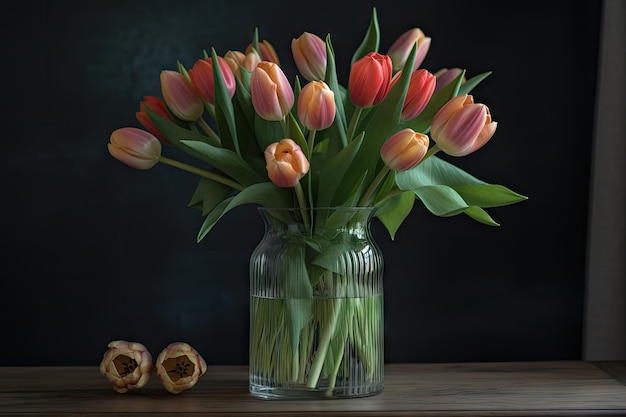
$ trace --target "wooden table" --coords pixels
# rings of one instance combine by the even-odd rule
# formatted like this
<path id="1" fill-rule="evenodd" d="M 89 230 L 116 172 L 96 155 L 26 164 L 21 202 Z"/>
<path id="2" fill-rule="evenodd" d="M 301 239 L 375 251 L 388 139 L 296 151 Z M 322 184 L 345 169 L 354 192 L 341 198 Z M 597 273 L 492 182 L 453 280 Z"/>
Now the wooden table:
<path id="1" fill-rule="evenodd" d="M 547 362 L 469 363 L 439 364 L 387 364 L 384 392 L 372 397 L 353 399 L 307 401 L 259 400 L 248 394 L 247 366 L 211 366 L 195 387 L 178 395 L 168 394 L 154 375 L 146 387 L 128 394 L 117 394 L 95 367 L 0 367 L 0 416 L 44 416 L 66 417 L 73 416 L 110 417 L 147 416 L 154 417 L 178 415 L 189 416 L 321 416 L 503 416 L 626 416 L 626 362 L 551 361 Z"/>

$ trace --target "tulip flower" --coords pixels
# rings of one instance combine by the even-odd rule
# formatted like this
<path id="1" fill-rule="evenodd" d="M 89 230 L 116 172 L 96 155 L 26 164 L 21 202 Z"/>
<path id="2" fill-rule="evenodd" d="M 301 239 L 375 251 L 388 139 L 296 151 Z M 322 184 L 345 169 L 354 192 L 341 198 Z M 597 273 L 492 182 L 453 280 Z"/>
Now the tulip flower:
<path id="1" fill-rule="evenodd" d="M 380 153 L 381 157 L 386 165 L 390 168 L 396 171 L 404 171 L 415 167 L 424 157 L 428 151 L 429 143 L 429 139 L 427 135 L 416 132 L 409 128 L 405 128 L 397 132 L 387 139 L 381 148 Z"/>
<path id="2" fill-rule="evenodd" d="M 311 130 L 321 130 L 331 126 L 335 118 L 336 108 L 333 92 L 324 81 L 311 81 L 303 87 L 298 98 L 297 112 L 299 119 L 303 126 Z"/>
<path id="3" fill-rule="evenodd" d="M 407 31 L 394 41 L 388 51 L 388 53 L 393 63 L 393 68 L 395 71 L 403 69 L 403 68 L 414 45 L 417 43 L 417 48 L 413 66 L 413 71 L 419 68 L 426 56 L 430 46 L 431 38 L 426 36 L 422 30 L 418 28 L 414 28 Z"/>
<path id="4" fill-rule="evenodd" d="M 213 67 L 213 62 L 211 58 L 205 59 L 198 59 L 188 73 L 192 84 L 196 89 L 199 95 L 210 104 L 215 104 L 215 89 Z M 217 57 L 224 83 L 231 99 L 234 96 L 236 85 L 234 76 L 230 66 L 225 59 L 221 57 Z"/>
<path id="5" fill-rule="evenodd" d="M 156 128 L 146 112 L 146 108 L 164 118 L 171 121 L 171 117 L 168 111 L 165 103 L 161 98 L 154 96 L 144 96 L 144 101 L 140 101 L 140 110 L 135 113 L 137 119 L 140 124 L 162 142 L 168 144 L 170 143 L 160 131 Z"/>
<path id="6" fill-rule="evenodd" d="M 280 66 L 280 61 L 276 52 L 274 48 L 269 41 L 264 40 L 258 42 L 259 53 L 262 61 L 266 61 L 274 63 Z M 247 47 L 245 51 L 247 55 L 253 51 L 253 45 L 250 43 Z"/>
<path id="7" fill-rule="evenodd" d="M 310 165 L 308 160 L 300 147 L 291 139 L 286 138 L 278 142 L 272 143 L 265 149 L 264 154 L 269 178 L 274 184 L 280 187 L 294 187 L 304 175 L 308 172 Z"/>
<path id="8" fill-rule="evenodd" d="M 327 62 L 327 58 L 326 43 L 318 36 L 308 32 L 304 32 L 301 36 L 292 40 L 291 47 L 294 60 L 297 67 L 302 77 L 309 81 L 319 80 L 323 80 L 325 77 Z"/>
<path id="9" fill-rule="evenodd" d="M 430 133 L 432 138 L 443 152 L 452 156 L 465 156 L 477 150 L 490 140 L 495 132 L 497 125 L 492 119 L 487 105 L 474 103 L 472 95 L 465 94 L 453 98 L 444 105 L 434 116 Z"/>
<path id="10" fill-rule="evenodd" d="M 385 98 L 389 91 L 392 77 L 392 63 L 389 56 L 380 54 L 375 52 L 371 52 L 354 62 L 349 77 L 348 86 L 350 99 L 355 106 L 362 108 L 369 108 L 379 103 Z"/>
<path id="11" fill-rule="evenodd" d="M 401 115 L 402 120 L 412 120 L 420 114 L 429 102 L 434 92 L 436 80 L 434 75 L 424 69 L 420 69 L 411 73 L 411 76 Z M 400 70 L 393 78 L 391 88 L 398 81 L 402 74 Z"/>
<path id="12" fill-rule="evenodd" d="M 204 107 L 200 97 L 196 91 L 183 75 L 178 72 L 170 70 L 163 70 L 160 75 L 162 95 L 167 105 L 174 115 L 180 119 L 186 121 L 194 121 L 198 120 L 204 111 Z"/>
<path id="13" fill-rule="evenodd" d="M 279 65 L 266 61 L 261 61 L 252 72 L 250 80 L 250 87 L 252 104 L 257 114 L 264 119 L 270 121 L 280 121 L 288 114 L 294 103 L 294 95 L 290 84 Z"/>
<path id="14" fill-rule="evenodd" d="M 144 345 L 140 343 L 121 340 L 117 340 L 109 343 L 108 348 L 104 355 L 99 367 L 100 372 L 107 380 L 113 384 L 113 389 L 119 393 L 124 393 L 145 386 L 149 379 L 153 366 L 151 355 Z"/>
<path id="15" fill-rule="evenodd" d="M 445 68 L 442 68 L 434 74 L 436 78 L 435 92 L 439 91 L 442 88 L 454 80 L 462 73 L 462 69 L 458 68 L 453 68 L 449 69 Z M 463 77 L 460 83 L 463 83 L 467 80 Z"/>
<path id="16" fill-rule="evenodd" d="M 161 351 L 157 358 L 155 365 L 157 374 L 166 390 L 174 394 L 178 394 L 185 390 L 192 388 L 198 380 L 207 370 L 207 364 L 200 354 L 189 344 L 182 342 L 173 342 Z"/>
<path id="17" fill-rule="evenodd" d="M 235 76 L 241 80 L 241 73 L 240 67 L 244 68 L 251 73 L 261 60 L 260 56 L 255 52 L 253 51 L 247 54 L 245 54 L 239 51 L 231 51 L 233 50 L 227 52 L 224 56 L 225 61 L 227 62 L 232 71 Z"/>
<path id="18" fill-rule="evenodd" d="M 161 155 L 161 144 L 159 140 L 149 132 L 137 128 L 129 127 L 114 130 L 110 137 L 110 143 L 107 144 L 109 152 L 112 156 L 125 164 L 137 169 L 144 170 L 150 169 L 158 162 Z"/>

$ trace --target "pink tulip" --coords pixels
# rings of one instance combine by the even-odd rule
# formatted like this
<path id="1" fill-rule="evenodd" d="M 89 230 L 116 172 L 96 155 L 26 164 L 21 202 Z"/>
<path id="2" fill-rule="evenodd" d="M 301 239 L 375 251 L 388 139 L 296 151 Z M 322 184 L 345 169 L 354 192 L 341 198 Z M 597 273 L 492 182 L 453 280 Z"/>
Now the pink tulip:
<path id="1" fill-rule="evenodd" d="M 156 137 L 163 143 L 170 144 L 163 134 L 161 134 L 147 114 L 146 109 L 147 108 L 154 113 L 166 119 L 171 121 L 171 117 L 167 110 L 165 102 L 161 98 L 154 96 L 144 96 L 144 101 L 140 101 L 140 110 L 135 113 L 137 119 L 142 126 Z"/>
<path id="2" fill-rule="evenodd" d="M 371 52 L 366 55 L 355 62 L 351 69 L 348 83 L 350 99 L 355 106 L 362 108 L 369 108 L 379 103 L 385 98 L 389 91 L 392 77 L 392 63 L 389 56 L 380 54 L 375 52 Z"/>
<path id="3" fill-rule="evenodd" d="M 264 40 L 258 42 L 259 51 L 262 61 L 266 61 L 274 63 L 280 66 L 280 61 L 276 52 L 274 48 L 269 41 Z M 249 44 L 246 49 L 246 54 L 252 53 L 253 49 L 252 44 Z"/>
<path id="4" fill-rule="evenodd" d="M 424 157 L 428 151 L 429 143 L 429 139 L 427 135 L 416 132 L 409 128 L 405 128 L 397 132 L 387 139 L 382 146 L 380 151 L 381 157 L 386 165 L 390 168 L 396 171 L 404 171 L 415 167 Z"/>
<path id="5" fill-rule="evenodd" d="M 390 56 L 393 63 L 393 70 L 402 70 L 414 45 L 417 43 L 417 48 L 413 67 L 413 71 L 419 68 L 426 56 L 430 46 L 431 38 L 426 36 L 422 30 L 418 28 L 414 28 L 407 31 L 394 41 L 388 51 L 388 55 Z"/>
<path id="6" fill-rule="evenodd" d="M 301 36 L 292 40 L 291 47 L 295 63 L 302 77 L 309 81 L 320 80 L 324 80 L 327 64 L 326 43 L 318 36 L 308 32 L 304 32 Z"/>
<path id="7" fill-rule="evenodd" d="M 211 104 L 215 104 L 215 89 L 213 67 L 213 60 L 209 58 L 207 59 L 200 59 L 195 62 L 192 68 L 188 71 L 191 82 L 201 97 Z M 226 60 L 221 57 L 217 57 L 220 68 L 221 74 L 230 98 L 234 96 L 236 87 L 235 78 L 231 69 Z"/>
<path id="8" fill-rule="evenodd" d="M 264 154 L 269 178 L 274 184 L 280 187 L 294 187 L 299 181 L 309 170 L 309 162 L 299 146 L 291 139 L 286 138 L 278 142 L 272 143 L 265 149 Z"/>
<path id="9" fill-rule="evenodd" d="M 488 108 L 485 104 L 474 103 L 472 95 L 465 94 L 455 97 L 446 103 L 434 116 L 430 133 L 432 138 L 442 151 L 452 156 L 465 156 L 477 150 L 490 140 L 495 132 L 497 125 L 492 119 Z"/>
<path id="10" fill-rule="evenodd" d="M 198 380 L 207 370 L 207 364 L 200 354 L 189 344 L 182 342 L 173 342 L 161 351 L 157 358 L 155 365 L 157 374 L 166 390 L 174 394 L 178 394 L 185 390 L 192 388 Z"/>
<path id="11" fill-rule="evenodd" d="M 335 118 L 336 108 L 333 92 L 324 81 L 311 81 L 303 87 L 298 98 L 298 104 L 297 109 L 299 120 L 304 126 L 310 130 L 321 130 L 331 126 Z"/>
<path id="12" fill-rule="evenodd" d="M 108 343 L 108 349 L 103 356 L 99 368 L 100 373 L 113 385 L 113 389 L 119 393 L 125 393 L 132 390 L 140 388 L 146 385 L 149 379 L 153 366 L 151 355 L 144 345 L 140 343 L 121 340 L 118 340 Z"/>
<path id="13" fill-rule="evenodd" d="M 116 129 L 110 136 L 110 142 L 107 146 L 110 154 L 115 158 L 124 163 L 136 169 L 145 170 L 152 168 L 158 162 L 161 155 L 161 143 L 155 136 L 148 132 L 137 128 L 129 127 Z"/>
<path id="14" fill-rule="evenodd" d="M 412 120 L 420 114 L 429 102 L 434 92 L 436 81 L 435 76 L 426 70 L 424 69 L 419 69 L 411 74 L 408 88 L 401 115 L 402 120 Z M 391 86 L 392 88 L 400 77 L 401 77 L 402 71 L 400 71 L 393 77 Z"/>
<path id="15" fill-rule="evenodd" d="M 294 103 L 294 95 L 290 84 L 279 65 L 266 61 L 261 61 L 252 72 L 250 80 L 251 99 L 254 108 L 257 114 L 264 119 L 270 121 L 280 121 L 288 114 Z"/>
<path id="16" fill-rule="evenodd" d="M 442 88 L 454 80 L 462 73 L 462 69 L 458 68 L 450 68 L 452 69 L 443 68 L 438 71 L 434 74 L 436 78 L 435 92 L 439 91 Z M 467 80 L 463 77 L 460 83 L 463 83 Z"/>
<path id="17" fill-rule="evenodd" d="M 204 110 L 204 107 L 200 97 L 196 91 L 183 75 L 178 72 L 169 70 L 163 70 L 160 75 L 162 95 L 167 105 L 175 116 L 182 120 L 189 121 L 195 121 L 200 118 Z"/>

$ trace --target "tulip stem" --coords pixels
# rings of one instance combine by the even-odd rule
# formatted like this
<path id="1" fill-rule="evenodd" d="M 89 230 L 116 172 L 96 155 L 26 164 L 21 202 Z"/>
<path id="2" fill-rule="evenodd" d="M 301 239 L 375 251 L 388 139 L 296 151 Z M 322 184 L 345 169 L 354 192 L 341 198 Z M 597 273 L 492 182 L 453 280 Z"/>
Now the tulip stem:
<path id="1" fill-rule="evenodd" d="M 419 163 L 421 163 L 425 160 L 439 151 L 440 151 L 440 149 L 436 143 L 427 151 L 427 152 L 423 158 L 421 159 Z"/>
<path id="2" fill-rule="evenodd" d="M 352 141 L 359 119 L 363 109 L 360 107 L 356 107 L 351 119 L 348 129 L 347 134 L 347 140 L 349 144 Z"/>
<path id="3" fill-rule="evenodd" d="M 390 168 L 385 164 L 371 183 L 359 201 L 358 206 L 365 206 L 370 204 L 373 195 L 382 181 L 383 181 L 385 177 L 390 170 Z"/>
<path id="4" fill-rule="evenodd" d="M 308 156 L 307 156 L 309 160 L 310 161 L 313 151 L 314 144 L 315 140 L 316 130 L 312 130 L 309 132 L 308 139 L 308 144 L 307 142 L 308 148 Z"/>
<path id="5" fill-rule="evenodd" d="M 215 132 L 206 122 L 202 117 L 201 117 L 197 119 L 197 122 L 205 133 L 206 133 L 213 143 L 210 143 L 214 146 L 222 147 L 221 146 L 221 140 L 217 134 Z"/>
<path id="6" fill-rule="evenodd" d="M 307 208 L 308 208 L 302 187 L 300 182 L 298 181 L 294 187 L 296 194 L 300 207 L 301 215 L 302 215 L 306 230 L 310 232 L 311 231 L 311 227 L 309 219 L 307 215 Z"/>
<path id="7" fill-rule="evenodd" d="M 214 173 L 210 171 L 198 168 L 179 161 L 173 160 L 163 156 L 159 156 L 159 161 L 174 167 L 190 172 L 219 183 L 230 187 L 234 189 L 239 191 L 243 191 L 244 187 L 240 184 L 230 179 Z"/>

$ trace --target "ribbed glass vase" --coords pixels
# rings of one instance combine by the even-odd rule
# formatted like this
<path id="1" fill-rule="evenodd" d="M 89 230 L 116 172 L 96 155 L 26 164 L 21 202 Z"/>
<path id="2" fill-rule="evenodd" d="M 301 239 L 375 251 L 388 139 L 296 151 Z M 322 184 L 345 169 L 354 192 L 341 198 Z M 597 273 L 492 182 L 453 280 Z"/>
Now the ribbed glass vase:
<path id="1" fill-rule="evenodd" d="M 370 224 L 375 209 L 365 207 L 341 208 L 292 209 L 258 208 L 266 226 L 264 237 L 253 252 L 250 262 L 250 301 L 249 390 L 255 396 L 271 399 L 347 398 L 373 395 L 382 391 L 384 378 L 383 279 L 383 257 L 371 235 Z"/>

